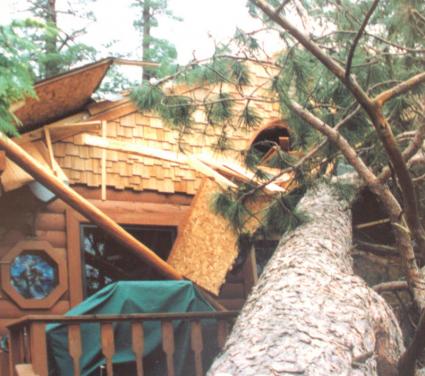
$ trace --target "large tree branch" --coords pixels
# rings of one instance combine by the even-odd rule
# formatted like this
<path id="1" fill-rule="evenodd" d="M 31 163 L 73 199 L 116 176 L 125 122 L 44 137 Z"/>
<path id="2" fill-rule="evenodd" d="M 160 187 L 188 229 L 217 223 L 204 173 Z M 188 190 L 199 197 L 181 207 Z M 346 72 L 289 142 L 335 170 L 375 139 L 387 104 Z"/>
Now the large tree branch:
<path id="1" fill-rule="evenodd" d="M 364 20 L 355 37 L 350 49 L 347 60 L 345 72 L 345 79 L 349 79 L 350 75 L 352 60 L 354 56 L 355 50 L 360 39 L 369 21 L 379 2 L 379 0 L 374 0 L 373 4 L 372 5 L 366 15 Z"/>
<path id="2" fill-rule="evenodd" d="M 425 82 L 425 71 L 416 75 L 381 93 L 374 98 L 374 102 L 379 106 L 381 106 L 391 99 L 397 96 L 405 93 L 411 90 L 420 84 Z"/>
<path id="3" fill-rule="evenodd" d="M 425 308 L 425 281 L 419 270 L 413 248 L 409 231 L 406 227 L 402 214 L 403 212 L 398 201 L 387 187 L 381 184 L 379 180 L 360 158 L 354 149 L 340 133 L 308 111 L 295 101 L 289 101 L 289 108 L 294 112 L 311 126 L 326 136 L 331 142 L 335 143 L 338 148 L 347 160 L 355 169 L 359 175 L 373 192 L 380 198 L 390 218 L 391 223 L 396 240 L 397 246 L 400 252 L 404 269 L 409 286 L 415 298 L 415 301 L 420 308 Z"/>
<path id="4" fill-rule="evenodd" d="M 416 195 L 413 182 L 404 159 L 396 141 L 389 123 L 382 113 L 381 102 L 372 100 L 360 86 L 354 78 L 345 79 L 345 69 L 337 62 L 332 57 L 328 55 L 306 35 L 284 17 L 275 13 L 273 9 L 263 0 L 249 0 L 259 8 L 273 21 L 289 32 L 296 40 L 314 56 L 347 87 L 358 102 L 363 108 L 369 116 L 376 131 L 394 168 L 403 197 L 406 218 L 408 226 L 423 253 L 425 254 L 425 230 L 420 222 Z M 396 90 L 404 93 L 408 89 L 404 87 Z M 408 87 L 413 87 L 413 84 L 409 84 Z"/>
<path id="5" fill-rule="evenodd" d="M 402 291 L 408 289 L 408 285 L 406 281 L 392 281 L 388 282 L 383 282 L 373 286 L 372 288 L 378 293 L 387 292 Z"/>
<path id="6" fill-rule="evenodd" d="M 420 125 L 416 131 L 415 131 L 414 135 L 409 144 L 402 153 L 402 158 L 406 161 L 410 160 L 419 150 L 422 146 L 425 135 L 425 121 L 422 121 Z M 379 176 L 380 181 L 383 183 L 391 176 L 391 170 L 387 165 L 382 171 Z"/>

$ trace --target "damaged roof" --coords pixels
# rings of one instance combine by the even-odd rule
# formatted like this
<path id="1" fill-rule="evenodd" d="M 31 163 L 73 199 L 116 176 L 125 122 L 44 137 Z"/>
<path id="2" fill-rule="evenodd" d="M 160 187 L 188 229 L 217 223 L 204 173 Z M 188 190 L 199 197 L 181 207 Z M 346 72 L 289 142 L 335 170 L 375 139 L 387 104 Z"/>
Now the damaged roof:
<path id="1" fill-rule="evenodd" d="M 76 113 L 84 109 L 89 103 L 93 102 L 92 97 L 93 93 L 97 90 L 106 74 L 112 64 L 146 66 L 156 66 L 159 64 L 139 61 L 122 59 L 110 57 L 96 62 L 72 69 L 64 73 L 36 82 L 34 86 L 37 98 L 29 98 L 25 101 L 24 105 L 15 111 L 15 115 L 19 118 L 24 127 L 20 129 L 21 133 L 36 129 L 40 126 L 53 122 Z"/>

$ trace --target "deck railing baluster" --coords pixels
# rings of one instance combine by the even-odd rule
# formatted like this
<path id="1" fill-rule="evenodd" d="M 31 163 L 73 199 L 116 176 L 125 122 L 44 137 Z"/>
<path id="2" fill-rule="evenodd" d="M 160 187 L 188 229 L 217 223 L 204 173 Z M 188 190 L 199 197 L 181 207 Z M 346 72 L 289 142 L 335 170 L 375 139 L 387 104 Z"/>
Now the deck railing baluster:
<path id="1" fill-rule="evenodd" d="M 10 376 L 15 376 L 15 364 L 24 363 L 24 344 L 23 327 L 15 328 L 9 331 L 10 335 L 9 356 L 9 372 Z"/>
<path id="2" fill-rule="evenodd" d="M 102 352 L 106 360 L 106 364 L 107 376 L 113 376 L 113 365 L 112 358 L 115 352 L 114 339 L 113 327 L 112 323 L 108 322 L 101 324 L 101 340 Z"/>
<path id="3" fill-rule="evenodd" d="M 164 351 L 166 355 L 167 369 L 167 376 L 174 376 L 175 373 L 174 368 L 174 353 L 175 349 L 174 344 L 174 335 L 172 322 L 168 320 L 163 320 L 165 321 L 161 321 L 162 337 L 162 346 Z"/>
<path id="4" fill-rule="evenodd" d="M 227 337 L 229 332 L 228 326 L 228 322 L 225 320 L 218 320 L 217 327 L 217 337 L 218 345 L 220 349 L 223 349 Z"/>
<path id="5" fill-rule="evenodd" d="M 72 359 L 73 365 L 73 376 L 80 376 L 81 372 L 80 367 L 80 359 L 82 354 L 81 339 L 80 325 L 78 324 L 70 324 L 68 327 L 68 340 L 69 352 Z"/>
<path id="6" fill-rule="evenodd" d="M 46 323 L 36 321 L 31 323 L 30 328 L 30 349 L 31 361 L 35 373 L 41 376 L 44 375 L 48 375 L 48 362 L 47 351 L 46 330 L 45 332 Z"/>
<path id="7" fill-rule="evenodd" d="M 144 376 L 143 367 L 143 363 L 144 341 L 144 332 L 143 323 L 135 321 L 132 324 L 132 349 L 135 356 L 136 364 L 137 376 Z"/>
<path id="8" fill-rule="evenodd" d="M 16 321 L 8 326 L 10 337 L 10 345 L 9 362 L 10 376 L 16 376 L 15 365 L 28 366 L 24 369 L 33 369 L 35 374 L 40 376 L 48 374 L 46 334 L 45 329 L 48 323 L 57 323 L 67 326 L 69 352 L 73 365 L 73 376 L 81 374 L 82 341 L 81 324 L 86 323 L 100 323 L 101 347 L 105 359 L 107 376 L 113 376 L 113 357 L 115 353 L 115 345 L 113 323 L 124 322 L 131 322 L 132 350 L 135 355 L 136 369 L 137 376 L 143 376 L 144 331 L 143 322 L 158 322 L 161 326 L 162 348 L 166 356 L 167 376 L 175 376 L 174 358 L 175 348 L 173 320 L 181 320 L 191 325 L 191 348 L 194 354 L 196 376 L 203 375 L 202 353 L 204 350 L 201 320 L 217 320 L 217 341 L 220 348 L 224 346 L 229 330 L 229 321 L 237 316 L 237 312 L 232 311 L 228 312 L 193 312 L 124 314 L 114 315 L 93 315 L 73 316 L 51 315 L 30 315 Z"/>
<path id="9" fill-rule="evenodd" d="M 196 320 L 191 323 L 191 347 L 194 354 L 195 366 L 196 376 L 203 376 L 202 355 L 203 348 L 202 329 L 200 320 Z"/>

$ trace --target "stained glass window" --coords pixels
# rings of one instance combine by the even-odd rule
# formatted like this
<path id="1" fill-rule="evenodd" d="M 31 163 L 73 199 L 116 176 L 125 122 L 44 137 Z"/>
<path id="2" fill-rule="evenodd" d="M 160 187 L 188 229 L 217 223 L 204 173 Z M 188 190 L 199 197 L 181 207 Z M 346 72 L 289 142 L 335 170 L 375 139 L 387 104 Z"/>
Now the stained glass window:
<path id="1" fill-rule="evenodd" d="M 15 288 L 20 295 L 27 299 L 42 299 L 48 296 L 58 284 L 58 272 L 56 264 L 44 253 L 35 251 L 29 251 L 23 253 L 16 257 L 15 257 L 10 266 L 11 285 Z"/>

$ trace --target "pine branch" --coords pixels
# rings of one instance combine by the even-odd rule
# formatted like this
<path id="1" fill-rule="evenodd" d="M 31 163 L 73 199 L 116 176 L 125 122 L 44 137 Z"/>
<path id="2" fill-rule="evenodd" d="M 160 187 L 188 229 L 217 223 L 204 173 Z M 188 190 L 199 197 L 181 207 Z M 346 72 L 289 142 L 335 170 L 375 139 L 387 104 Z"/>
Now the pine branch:
<path id="1" fill-rule="evenodd" d="M 408 285 L 406 281 L 392 281 L 388 282 L 385 282 L 377 284 L 372 287 L 377 293 L 387 292 L 402 291 L 408 289 Z"/>
<path id="2" fill-rule="evenodd" d="M 398 44 L 382 37 L 365 31 L 362 34 L 370 38 L 372 38 L 384 44 L 396 48 L 394 49 L 402 50 L 408 53 L 421 54 L 425 54 L 425 49 L 412 48 Z M 323 35 L 311 39 L 316 42 L 320 40 L 325 39 L 335 34 L 349 34 L 356 35 L 358 32 L 354 30 L 336 30 Z"/>
<path id="3" fill-rule="evenodd" d="M 332 73 L 343 83 L 366 112 L 370 118 L 392 164 L 400 186 L 405 206 L 405 214 L 409 228 L 425 256 L 425 231 L 419 219 L 419 214 L 414 185 L 406 164 L 394 136 L 390 125 L 382 112 L 382 105 L 384 102 L 373 100 L 362 89 L 355 79 L 345 80 L 345 69 L 336 61 L 332 57 L 328 55 L 306 35 L 302 32 L 286 18 L 275 14 L 272 8 L 263 0 L 251 0 L 249 1 L 259 8 L 273 21 L 289 32 L 301 45 L 315 57 Z M 408 80 L 409 84 L 403 86 L 397 85 L 399 89 L 391 92 L 390 97 L 396 94 L 404 92 L 416 85 L 416 81 L 425 80 L 425 72 L 423 77 Z M 352 158 L 349 162 L 355 162 L 357 166 L 352 165 L 358 170 L 359 167 L 357 158 Z M 327 130 L 320 121 L 315 124 L 320 126 L 322 133 Z M 390 193 L 387 204 L 390 205 L 390 201 L 397 200 Z M 367 170 L 362 169 L 363 175 L 358 171 L 363 179 L 367 174 Z M 295 104 L 295 110 L 305 111 L 300 105 L 298 109 Z M 398 223 L 398 219 L 394 218 L 394 223 Z M 373 184 L 379 184 L 378 180 Z M 369 184 L 368 180 L 364 179 Z"/>
<path id="4" fill-rule="evenodd" d="M 352 45 L 349 52 L 346 65 L 345 72 L 345 79 L 348 80 L 350 79 L 350 74 L 352 62 L 353 57 L 358 43 L 368 23 L 370 18 L 375 10 L 379 2 L 379 0 L 374 0 L 364 20 L 355 37 Z"/>
<path id="5" fill-rule="evenodd" d="M 373 101 L 377 106 L 381 106 L 390 100 L 413 89 L 417 86 L 425 82 L 425 71 L 416 75 L 381 93 L 374 98 Z"/>
<path id="6" fill-rule="evenodd" d="M 418 152 L 422 145 L 425 135 L 425 121 L 422 122 L 418 129 L 414 133 L 412 138 L 409 144 L 403 152 L 402 155 L 405 161 L 409 160 Z M 383 183 L 391 176 L 391 171 L 390 167 L 386 166 L 382 171 L 379 176 L 379 180 Z"/>
<path id="7" fill-rule="evenodd" d="M 403 212 L 398 201 L 387 187 L 380 184 L 379 180 L 365 164 L 344 137 L 340 133 L 305 109 L 299 104 L 294 101 L 290 101 L 289 104 L 291 110 L 293 111 L 305 121 L 324 135 L 331 141 L 335 143 L 346 159 L 355 169 L 359 175 L 369 187 L 381 200 L 390 218 L 397 245 L 401 255 L 406 276 L 410 287 L 413 293 L 415 300 L 419 307 L 425 308 L 425 281 L 420 272 L 418 267 L 409 232 L 405 228 L 402 214 Z"/>

